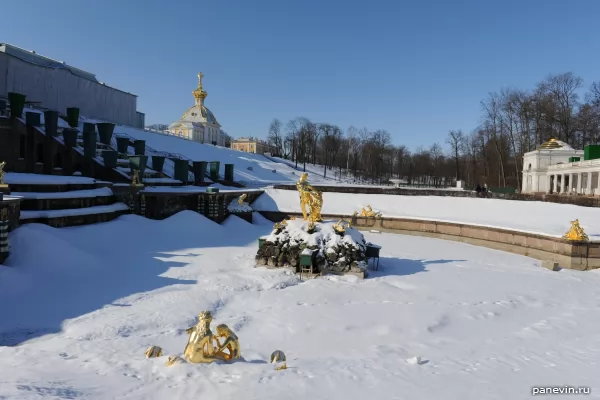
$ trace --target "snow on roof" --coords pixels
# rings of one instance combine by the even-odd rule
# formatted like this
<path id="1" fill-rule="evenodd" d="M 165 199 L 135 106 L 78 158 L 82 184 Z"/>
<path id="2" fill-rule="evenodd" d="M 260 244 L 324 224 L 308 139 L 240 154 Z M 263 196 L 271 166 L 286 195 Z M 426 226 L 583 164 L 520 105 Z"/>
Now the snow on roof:
<path id="1" fill-rule="evenodd" d="M 75 75 L 97 83 L 100 83 L 94 74 L 69 65 L 62 61 L 58 61 L 44 56 L 39 55 L 34 51 L 29 51 L 10 44 L 0 43 L 0 51 L 6 54 L 20 59 L 23 61 L 40 66 L 48 68 L 61 69 L 67 70 Z"/>
<path id="2" fill-rule="evenodd" d="M 538 146 L 537 150 L 575 150 L 570 145 L 562 141 L 555 139 L 551 139 L 547 141 Z"/>

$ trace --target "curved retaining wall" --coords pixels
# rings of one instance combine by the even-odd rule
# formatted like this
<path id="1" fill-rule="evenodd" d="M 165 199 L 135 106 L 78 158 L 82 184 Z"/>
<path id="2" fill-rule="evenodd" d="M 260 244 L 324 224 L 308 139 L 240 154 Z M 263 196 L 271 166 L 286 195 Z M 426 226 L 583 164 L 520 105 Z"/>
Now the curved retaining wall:
<path id="1" fill-rule="evenodd" d="M 447 190 L 431 188 L 432 189 L 421 189 L 405 187 L 397 188 L 392 187 L 354 186 L 331 186 L 315 184 L 313 187 L 322 192 L 352 193 L 371 194 L 399 195 L 408 196 L 431 196 L 454 197 L 476 197 L 476 192 L 468 190 Z M 487 198 L 521 201 L 536 201 L 575 205 L 587 207 L 600 207 L 600 196 L 593 196 L 537 193 L 531 194 L 507 193 L 494 193 L 492 192 L 487 194 Z M 297 191 L 296 185 L 274 185 L 274 189 L 288 190 Z"/>
<path id="2" fill-rule="evenodd" d="M 375 229 L 380 231 L 437 238 L 456 241 L 513 253 L 531 257 L 540 260 L 551 260 L 559 263 L 560 267 L 579 270 L 586 270 L 600 268 L 600 242 L 570 242 L 555 237 L 498 228 L 455 223 L 390 217 L 371 218 L 329 214 L 323 215 L 324 219 L 338 220 L 343 218 L 352 221 L 353 226 L 363 230 L 370 229 Z M 272 221 L 280 221 L 291 216 L 302 217 L 302 213 L 273 212 L 259 211 L 263 216 Z"/>

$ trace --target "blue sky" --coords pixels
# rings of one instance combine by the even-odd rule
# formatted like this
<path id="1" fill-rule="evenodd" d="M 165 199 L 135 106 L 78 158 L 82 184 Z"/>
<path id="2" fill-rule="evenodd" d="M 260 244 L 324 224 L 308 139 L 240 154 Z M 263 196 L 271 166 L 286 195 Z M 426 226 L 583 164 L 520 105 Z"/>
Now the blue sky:
<path id="1" fill-rule="evenodd" d="M 404 144 L 413 149 L 437 142 L 443 144 L 449 129 L 473 130 L 480 119 L 480 100 L 503 87 L 531 88 L 548 74 L 571 71 L 585 79 L 586 86 L 600 78 L 600 2 L 593 0 L 464 0 L 381 1 L 329 0 L 221 0 L 215 1 L 101 0 L 27 0 L 27 7 L 17 0 L 2 3 L 3 22 L 0 26 L 0 42 L 7 42 L 93 72 L 107 84 L 139 95 L 138 109 L 146 114 L 146 123 L 172 123 L 193 103 L 192 94 L 199 70 L 205 74 L 206 104 L 231 136 L 264 136 L 274 116 L 285 121 L 302 115 L 318 122 L 331 122 L 345 129 L 350 125 L 390 131 L 395 144 Z"/>

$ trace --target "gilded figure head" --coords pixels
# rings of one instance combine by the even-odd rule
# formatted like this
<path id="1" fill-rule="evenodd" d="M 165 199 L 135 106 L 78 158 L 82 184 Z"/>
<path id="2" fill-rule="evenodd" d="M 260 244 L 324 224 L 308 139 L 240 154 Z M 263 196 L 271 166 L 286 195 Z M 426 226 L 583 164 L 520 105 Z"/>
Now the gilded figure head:
<path id="1" fill-rule="evenodd" d="M 204 321 L 210 323 L 212 320 L 212 313 L 209 311 L 202 311 L 199 315 L 198 317 L 199 321 Z"/>
<path id="2" fill-rule="evenodd" d="M 219 336 L 225 336 L 229 334 L 230 332 L 230 330 L 226 324 L 221 324 L 217 326 L 216 331 Z"/>

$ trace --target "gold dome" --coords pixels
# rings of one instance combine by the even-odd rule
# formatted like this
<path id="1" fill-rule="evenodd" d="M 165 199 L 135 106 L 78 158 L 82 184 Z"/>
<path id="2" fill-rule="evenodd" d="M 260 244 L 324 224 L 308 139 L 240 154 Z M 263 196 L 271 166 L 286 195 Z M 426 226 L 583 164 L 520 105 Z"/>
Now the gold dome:
<path id="1" fill-rule="evenodd" d="M 566 143 L 561 141 L 554 138 L 551 139 L 543 143 L 539 146 L 538 146 L 537 150 L 574 150 L 571 146 Z"/>

